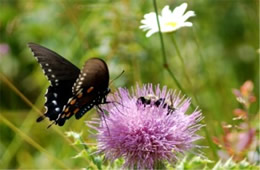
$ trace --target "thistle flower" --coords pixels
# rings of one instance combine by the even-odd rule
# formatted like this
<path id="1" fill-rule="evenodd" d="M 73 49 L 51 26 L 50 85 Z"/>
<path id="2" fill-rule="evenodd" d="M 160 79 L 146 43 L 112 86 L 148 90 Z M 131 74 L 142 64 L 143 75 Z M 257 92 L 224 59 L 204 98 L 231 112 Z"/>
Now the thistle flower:
<path id="1" fill-rule="evenodd" d="M 96 119 L 87 122 L 87 125 L 97 130 L 98 152 L 103 152 L 107 158 L 113 161 L 118 158 L 123 157 L 125 161 L 124 167 L 135 168 L 141 169 L 146 168 L 153 169 L 156 165 L 158 163 L 165 161 L 174 162 L 177 158 L 177 153 L 183 153 L 193 148 L 198 148 L 199 146 L 192 143 L 202 137 L 194 133 L 202 127 L 202 125 L 197 123 L 202 119 L 201 112 L 196 109 L 192 114 L 188 115 L 185 114 L 190 105 L 190 99 L 182 97 L 166 87 L 161 90 L 158 84 L 154 92 L 153 87 L 150 83 L 140 88 L 138 85 L 131 95 L 127 89 L 121 88 L 113 95 L 109 95 L 108 99 L 111 103 L 103 106 L 102 109 L 108 112 L 101 121 Z M 144 98 L 147 96 L 154 96 L 147 99 Z M 99 123 L 98 127 L 94 126 Z"/>
<path id="2" fill-rule="evenodd" d="M 195 16 L 195 15 L 194 11 L 188 11 L 188 12 L 184 14 L 185 11 L 187 7 L 187 3 L 184 3 L 177 7 L 171 12 L 168 5 L 163 8 L 162 13 L 162 14 L 158 16 L 161 30 L 161 32 L 172 32 L 177 30 L 183 27 L 191 27 L 192 25 L 192 23 L 190 22 L 186 22 L 186 20 L 190 17 Z M 155 12 L 150 12 L 152 13 L 145 14 L 143 20 L 141 20 L 142 25 L 139 28 L 144 30 L 145 31 L 149 30 L 148 31 L 146 35 L 146 37 L 150 37 L 153 34 L 159 31 Z"/>

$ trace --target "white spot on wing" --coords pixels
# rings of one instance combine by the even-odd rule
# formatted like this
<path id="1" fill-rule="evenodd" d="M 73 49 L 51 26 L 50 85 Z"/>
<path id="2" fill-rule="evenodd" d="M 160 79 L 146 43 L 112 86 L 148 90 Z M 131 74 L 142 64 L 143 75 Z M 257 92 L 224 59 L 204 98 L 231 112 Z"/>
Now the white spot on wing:
<path id="1" fill-rule="evenodd" d="M 57 93 L 53 93 L 54 97 L 57 98 L 58 94 Z"/>
<path id="2" fill-rule="evenodd" d="M 55 100 L 54 100 L 51 102 L 55 105 L 57 105 L 57 101 Z"/>
<path id="3" fill-rule="evenodd" d="M 55 109 L 56 112 L 59 112 L 60 110 L 59 106 L 58 108 L 57 106 Z"/>

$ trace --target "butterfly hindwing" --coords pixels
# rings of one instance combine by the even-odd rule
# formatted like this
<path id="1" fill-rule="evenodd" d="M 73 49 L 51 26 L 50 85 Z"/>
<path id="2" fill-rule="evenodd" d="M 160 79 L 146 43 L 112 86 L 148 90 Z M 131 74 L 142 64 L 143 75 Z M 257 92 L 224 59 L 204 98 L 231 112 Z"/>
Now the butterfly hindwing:
<path id="1" fill-rule="evenodd" d="M 65 108 L 61 114 L 60 117 L 58 120 L 59 122 L 59 119 L 64 119 L 65 118 L 70 117 L 73 115 L 75 115 L 76 119 L 78 119 L 82 117 L 85 113 L 91 109 L 92 109 L 95 104 L 95 97 L 96 99 L 95 93 L 89 93 L 85 92 L 82 90 L 81 89 L 78 93 L 71 98 L 69 100 Z"/>
<path id="2" fill-rule="evenodd" d="M 109 79 L 109 75 L 108 68 L 105 62 L 102 60 L 98 58 L 92 58 L 88 60 L 87 60 L 84 66 L 81 71 L 81 72 L 73 86 L 72 92 L 75 94 L 81 89 L 84 88 L 84 89 L 88 89 L 91 87 L 93 87 L 94 88 L 96 92 L 106 90 L 108 87 Z"/>
<path id="3" fill-rule="evenodd" d="M 104 99 L 109 92 L 108 86 L 109 80 L 109 74 L 108 69 L 106 63 L 102 60 L 97 58 L 93 58 L 88 60 L 87 61 L 81 71 L 81 72 L 73 86 L 72 91 L 74 95 L 74 97 L 70 99 L 64 110 L 60 117 L 64 117 L 65 118 L 67 116 L 62 115 L 63 114 L 75 115 L 76 119 L 78 119 L 82 117 L 85 113 L 96 105 L 101 104 Z"/>
<path id="4" fill-rule="evenodd" d="M 69 99 L 72 95 L 71 89 L 72 85 L 72 83 L 64 81 L 62 81 L 61 86 L 56 87 L 54 86 L 50 86 L 48 87 L 48 91 L 45 96 L 46 98 L 46 104 L 45 102 L 46 111 L 45 116 L 49 118 L 50 120 L 54 120 L 56 121 L 59 115 L 63 110 Z M 61 126 L 65 123 L 65 119 L 64 121 L 58 121 L 57 123 Z M 63 88 L 60 88 L 61 87 Z"/>

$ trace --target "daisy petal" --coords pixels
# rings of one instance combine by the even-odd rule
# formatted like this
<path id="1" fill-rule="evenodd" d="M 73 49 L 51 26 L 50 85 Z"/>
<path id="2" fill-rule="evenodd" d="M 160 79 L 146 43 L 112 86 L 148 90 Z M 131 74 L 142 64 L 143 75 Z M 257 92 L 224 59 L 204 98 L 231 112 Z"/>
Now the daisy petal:
<path id="1" fill-rule="evenodd" d="M 193 11 L 189 11 L 182 16 L 183 21 L 185 21 L 189 18 L 193 16 L 195 16 L 195 12 Z"/>
<path id="2" fill-rule="evenodd" d="M 182 27 L 191 27 L 193 24 L 190 22 L 184 22 L 182 25 Z"/>
<path id="3" fill-rule="evenodd" d="M 153 30 L 149 30 L 146 35 L 146 37 L 149 37 L 153 34 L 159 31 Z"/>
<path id="4" fill-rule="evenodd" d="M 170 10 L 168 5 L 166 6 L 162 9 L 162 17 L 166 17 L 171 15 L 171 10 Z"/>
<path id="5" fill-rule="evenodd" d="M 173 14 L 175 17 L 179 17 L 183 15 L 187 7 L 187 3 L 184 3 L 174 9 Z"/>
<path id="6" fill-rule="evenodd" d="M 172 13 L 170 9 L 170 8 L 167 4 L 162 10 L 161 15 L 158 15 L 159 22 L 160 24 L 161 32 L 172 32 L 177 30 L 181 28 L 182 27 L 191 27 L 193 23 L 189 22 L 184 22 L 190 17 L 195 16 L 195 12 L 193 11 L 188 11 L 186 14 L 185 11 L 187 8 L 187 3 L 184 3 L 174 9 Z M 156 14 L 155 12 L 151 12 L 149 13 L 144 15 L 144 19 L 141 20 L 141 25 L 139 28 L 145 31 L 149 31 L 146 33 L 146 37 L 150 37 L 153 34 L 159 31 L 158 26 Z"/>

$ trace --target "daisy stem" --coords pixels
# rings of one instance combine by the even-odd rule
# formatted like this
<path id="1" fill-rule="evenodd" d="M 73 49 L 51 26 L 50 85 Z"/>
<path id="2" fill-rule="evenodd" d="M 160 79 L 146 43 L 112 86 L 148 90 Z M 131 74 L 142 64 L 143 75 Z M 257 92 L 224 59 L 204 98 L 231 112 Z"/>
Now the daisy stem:
<path id="1" fill-rule="evenodd" d="M 155 9 L 157 23 L 159 30 L 159 35 L 161 44 L 161 48 L 163 57 L 163 65 L 164 67 L 170 75 L 178 87 L 182 92 L 183 94 L 187 94 L 185 90 L 184 90 L 179 82 L 169 67 L 166 55 L 164 43 L 162 34 L 161 30 L 158 16 L 158 12 L 157 7 L 156 0 L 153 0 L 154 9 Z M 194 104 L 192 102 L 191 105 L 192 109 L 195 109 L 196 108 Z"/>
<path id="2" fill-rule="evenodd" d="M 159 20 L 157 7 L 156 0 L 153 0 L 153 4 L 156 15 L 156 18 L 159 31 L 159 35 L 161 43 L 161 46 L 163 58 L 163 63 L 164 67 L 168 72 L 173 79 L 180 90 L 185 94 L 186 94 L 182 87 L 176 78 L 173 73 L 170 69 L 168 65 L 165 49 L 163 38 L 161 31 Z M 214 156 L 216 159 L 216 150 L 213 144 L 212 143 L 211 139 L 211 135 L 210 135 L 208 130 L 206 126 L 203 129 L 206 136 L 207 141 L 210 147 L 213 151 Z M 195 107 L 192 102 L 191 105 L 191 106 L 194 110 L 195 108 Z M 180 57 L 182 62 L 184 67 L 184 62 L 181 56 Z M 180 49 L 176 48 L 177 49 L 179 49 L 175 51 L 177 51 Z"/>
<path id="3" fill-rule="evenodd" d="M 193 86 L 189 76 L 188 75 L 187 69 L 186 69 L 183 57 L 180 51 L 174 36 L 173 34 L 172 39 L 172 40 L 176 50 L 176 52 L 182 64 L 182 68 L 183 68 L 184 75 L 186 78 L 190 86 L 191 86 L 193 95 L 195 100 L 198 105 L 199 105 L 199 102 L 195 92 L 193 88 L 192 88 Z"/>
<path id="4" fill-rule="evenodd" d="M 168 65 L 165 49 L 163 38 L 161 31 L 158 15 L 157 4 L 156 5 L 156 0 L 153 0 L 153 4 L 156 15 L 157 24 L 159 29 L 159 34 L 161 45 L 162 54 L 163 58 L 163 65 L 164 67 L 168 72 L 173 79 L 180 90 L 185 94 L 186 94 L 186 93 L 179 82 L 176 78 L 172 71 L 170 69 Z"/>
<path id="5" fill-rule="evenodd" d="M 206 66 L 204 58 L 206 58 L 205 57 L 202 50 L 201 49 L 199 38 L 197 37 L 196 28 L 194 24 L 193 31 L 194 41 L 195 41 L 197 48 L 200 59 L 200 66 L 202 69 L 203 73 L 206 78 L 206 83 L 209 88 L 210 91 L 212 96 L 215 100 L 215 102 L 216 107 L 214 108 L 215 112 L 215 119 L 219 120 L 218 121 L 219 126 L 221 127 L 220 118 L 218 113 L 221 113 L 221 106 L 219 100 L 216 100 L 220 98 L 218 95 L 216 90 L 212 90 L 214 89 L 214 86 L 211 80 L 210 74 Z"/>
<path id="6" fill-rule="evenodd" d="M 176 50 L 176 52 L 178 56 L 181 61 L 184 74 L 188 82 L 191 86 L 191 88 L 192 86 L 193 88 L 192 83 L 188 75 L 185 65 L 184 61 L 178 46 L 174 36 L 172 36 L 172 40 Z M 216 149 L 211 139 L 212 139 L 212 137 L 209 132 L 206 126 L 203 129 L 206 137 L 206 141 L 207 140 L 210 147 L 212 149 L 214 158 L 217 159 Z M 200 105 L 195 93 L 193 89 L 192 88 L 193 95 L 195 100 L 198 105 Z M 205 124 L 206 124 L 205 120 L 203 120 L 202 123 Z"/>

